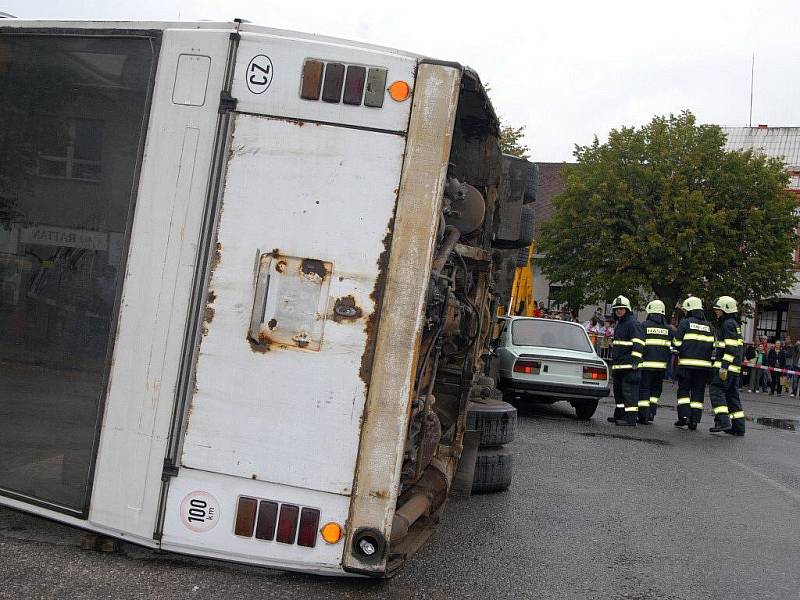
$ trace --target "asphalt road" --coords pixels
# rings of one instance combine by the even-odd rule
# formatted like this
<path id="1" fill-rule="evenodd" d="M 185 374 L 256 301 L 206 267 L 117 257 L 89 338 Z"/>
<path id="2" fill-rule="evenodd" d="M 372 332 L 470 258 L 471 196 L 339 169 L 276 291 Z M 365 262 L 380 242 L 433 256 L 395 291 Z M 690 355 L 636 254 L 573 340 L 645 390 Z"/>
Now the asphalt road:
<path id="1" fill-rule="evenodd" d="M 613 403 L 604 401 L 592 422 L 576 422 L 569 405 L 558 404 L 521 410 L 516 448 L 517 460 L 515 479 L 510 491 L 451 502 L 438 532 L 404 570 L 391 581 L 338 580 L 186 558 L 125 545 L 119 553 L 107 554 L 80 550 L 77 530 L 0 508 L 0 598 L 400 598 L 683 599 L 798 598 L 800 591 L 800 433 L 751 422 L 745 438 L 709 434 L 710 414 L 696 433 L 674 428 L 675 411 L 664 406 L 653 426 L 621 429 L 605 422 Z M 781 427 L 793 427 L 800 418 L 800 401 L 794 398 L 747 395 L 744 410 L 753 418 L 765 417 Z M 674 403 L 674 388 L 666 384 L 664 404 Z"/>

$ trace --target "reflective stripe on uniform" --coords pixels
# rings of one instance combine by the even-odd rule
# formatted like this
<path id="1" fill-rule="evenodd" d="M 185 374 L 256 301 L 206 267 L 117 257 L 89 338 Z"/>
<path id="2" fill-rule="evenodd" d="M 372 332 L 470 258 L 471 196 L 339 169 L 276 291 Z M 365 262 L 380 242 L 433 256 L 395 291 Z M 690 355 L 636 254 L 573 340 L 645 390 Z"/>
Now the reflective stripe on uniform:
<path id="1" fill-rule="evenodd" d="M 721 365 L 721 361 L 717 360 L 716 362 L 715 360 L 712 366 L 715 368 L 721 368 L 722 364 Z"/>
<path id="2" fill-rule="evenodd" d="M 623 340 L 619 340 L 615 339 L 612 343 L 613 345 L 624 346 L 630 346 L 634 345 L 632 341 Z"/>
<path id="3" fill-rule="evenodd" d="M 635 357 L 642 358 L 642 353 L 637 351 L 633 351 L 632 350 L 631 355 Z"/>
<path id="4" fill-rule="evenodd" d="M 741 372 L 741 367 L 736 365 L 731 365 L 727 368 L 731 373 L 740 374 Z"/>
<path id="5" fill-rule="evenodd" d="M 725 342 L 721 341 L 717 341 L 714 343 L 714 347 L 717 348 L 723 348 L 726 346 Z"/>
<path id="6" fill-rule="evenodd" d="M 686 333 L 683 339 L 684 341 L 689 340 L 694 340 L 713 343 L 715 341 L 713 336 L 711 335 L 704 334 Z"/>
<path id="7" fill-rule="evenodd" d="M 657 397 L 650 397 L 650 399 L 649 399 L 651 404 L 658 404 L 659 400 L 659 398 Z"/>
<path id="8" fill-rule="evenodd" d="M 625 412 L 638 412 L 638 406 L 626 406 L 625 408 Z"/>
<path id="9" fill-rule="evenodd" d="M 690 398 L 688 397 L 682 397 L 677 399 L 677 404 L 679 405 L 683 405 L 690 404 Z"/>
<path id="10" fill-rule="evenodd" d="M 690 403 L 690 408 L 695 409 L 703 409 L 703 402 L 699 402 L 693 401 L 691 402 Z"/>
<path id="11" fill-rule="evenodd" d="M 724 406 L 718 406 L 713 408 L 714 415 L 715 414 L 726 414 L 730 413 L 728 407 L 723 405 Z"/>
<path id="12" fill-rule="evenodd" d="M 736 411 L 731 414 L 731 418 L 734 419 L 744 419 L 745 415 L 743 411 Z"/>
<path id="13" fill-rule="evenodd" d="M 672 343 L 673 343 L 673 346 L 678 347 L 680 347 L 682 343 L 682 340 L 674 339 Z"/>
<path id="14" fill-rule="evenodd" d="M 615 405 L 616 408 L 623 408 L 625 407 L 624 403 L 620 403 Z"/>
<path id="15" fill-rule="evenodd" d="M 725 337 L 724 342 L 726 345 L 735 347 L 738 346 L 742 346 L 744 342 L 741 340 L 726 338 Z"/>
<path id="16" fill-rule="evenodd" d="M 639 366 L 643 368 L 658 369 L 667 369 L 667 362 L 651 361 L 643 361 Z"/>
<path id="17" fill-rule="evenodd" d="M 645 345 L 664 346 L 669 346 L 671 341 L 667 339 L 653 338 L 649 338 L 645 340 Z"/>
<path id="18" fill-rule="evenodd" d="M 612 365 L 612 370 L 632 369 L 634 365 L 626 364 L 616 364 Z"/>
<path id="19" fill-rule="evenodd" d="M 687 366 L 708 367 L 712 367 L 712 361 L 708 360 L 685 358 L 680 357 L 679 360 L 679 366 Z"/>
<path id="20" fill-rule="evenodd" d="M 644 407 L 646 408 L 650 406 L 650 401 L 648 400 L 639 400 L 638 403 L 638 407 Z"/>
<path id="21" fill-rule="evenodd" d="M 632 341 L 634 343 L 638 343 L 644 345 L 645 342 L 639 338 L 632 338 L 631 342 Z"/>
<path id="22" fill-rule="evenodd" d="M 734 358 L 736 358 L 732 355 L 727 353 L 723 355 L 722 360 L 724 362 L 733 362 Z"/>

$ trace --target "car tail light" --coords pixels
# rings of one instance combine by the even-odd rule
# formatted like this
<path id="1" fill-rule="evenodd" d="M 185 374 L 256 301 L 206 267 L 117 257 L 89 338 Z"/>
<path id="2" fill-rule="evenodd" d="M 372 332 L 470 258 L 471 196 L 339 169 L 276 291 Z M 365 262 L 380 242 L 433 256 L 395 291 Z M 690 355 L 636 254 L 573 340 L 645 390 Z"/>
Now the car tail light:
<path id="1" fill-rule="evenodd" d="M 537 361 L 521 360 L 517 360 L 514 365 L 513 370 L 515 373 L 532 374 L 539 374 L 541 367 L 541 363 Z"/>
<path id="2" fill-rule="evenodd" d="M 583 380 L 607 380 L 607 371 L 605 367 L 585 366 L 583 368 Z"/>
<path id="3" fill-rule="evenodd" d="M 276 541 L 283 543 L 290 544 L 294 543 L 296 534 L 298 521 L 299 507 L 294 505 L 281 504 L 276 536 Z"/>
<path id="4" fill-rule="evenodd" d="M 298 532 L 297 543 L 299 546 L 314 547 L 316 542 L 318 532 L 317 529 L 319 524 L 320 512 L 319 510 L 308 508 L 303 508 L 301 512 Z"/>

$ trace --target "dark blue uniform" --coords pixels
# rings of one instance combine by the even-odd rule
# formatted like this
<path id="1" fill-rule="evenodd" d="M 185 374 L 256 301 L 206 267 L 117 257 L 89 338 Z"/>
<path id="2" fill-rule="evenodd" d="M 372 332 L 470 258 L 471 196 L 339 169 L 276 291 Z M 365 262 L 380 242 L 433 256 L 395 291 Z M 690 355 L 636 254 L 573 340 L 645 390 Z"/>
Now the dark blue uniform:
<path id="1" fill-rule="evenodd" d="M 643 335 L 640 325 L 628 310 L 617 324 L 614 330 L 614 337 L 612 345 L 612 371 L 615 406 L 614 419 L 631 423 L 636 421 L 638 409 L 640 374 L 639 365 L 642 360 L 644 349 L 644 342 Z"/>

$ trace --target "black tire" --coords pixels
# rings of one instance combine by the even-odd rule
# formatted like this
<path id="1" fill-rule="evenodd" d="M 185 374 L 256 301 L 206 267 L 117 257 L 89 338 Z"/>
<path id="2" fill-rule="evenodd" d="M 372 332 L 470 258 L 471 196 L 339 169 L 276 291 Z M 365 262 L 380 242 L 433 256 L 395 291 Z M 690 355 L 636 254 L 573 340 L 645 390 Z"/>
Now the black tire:
<path id="1" fill-rule="evenodd" d="M 536 198 L 538 183 L 538 166 L 534 163 L 529 162 L 526 166 L 525 171 L 525 187 L 524 196 L 526 200 L 531 201 L 535 200 Z"/>
<path id="2" fill-rule="evenodd" d="M 480 448 L 498 446 L 509 443 L 514 439 L 517 420 L 517 409 L 504 401 L 490 398 L 476 402 L 469 402 L 467 409 L 467 429 L 480 431 Z"/>
<path id="3" fill-rule="evenodd" d="M 573 405 L 575 409 L 578 420 L 590 420 L 594 414 L 598 406 L 599 400 L 595 399 L 589 399 L 576 402 Z"/>
<path id="4" fill-rule="evenodd" d="M 526 205 L 521 208 L 520 223 L 520 232 L 519 243 L 523 246 L 530 246 L 533 240 L 534 234 L 534 207 L 530 205 Z"/>
<path id="5" fill-rule="evenodd" d="M 516 267 L 526 267 L 529 261 L 530 247 L 526 246 L 527 247 L 520 248 L 518 251 L 515 264 Z"/>
<path id="6" fill-rule="evenodd" d="M 486 493 L 506 490 L 510 486 L 513 475 L 514 457 L 511 451 L 507 448 L 499 447 L 500 448 L 479 449 L 477 455 L 472 488 L 472 493 Z"/>

